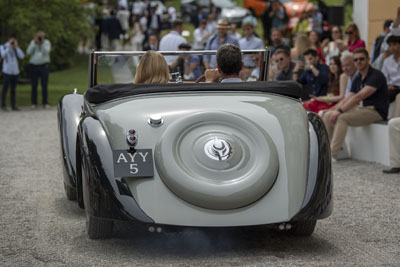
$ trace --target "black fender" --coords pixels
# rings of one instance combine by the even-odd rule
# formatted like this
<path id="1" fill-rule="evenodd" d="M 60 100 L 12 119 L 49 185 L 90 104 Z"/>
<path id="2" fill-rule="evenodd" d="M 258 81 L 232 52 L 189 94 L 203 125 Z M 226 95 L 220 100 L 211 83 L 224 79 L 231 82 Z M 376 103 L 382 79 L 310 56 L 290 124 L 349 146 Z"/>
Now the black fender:
<path id="1" fill-rule="evenodd" d="M 82 188 L 85 211 L 90 215 L 106 219 L 129 220 L 134 220 L 146 223 L 153 223 L 155 222 L 141 210 L 123 177 L 114 177 L 114 171 L 112 151 L 108 138 L 100 122 L 95 117 L 87 117 L 82 119 L 78 129 L 78 142 L 80 145 L 80 158 L 82 166 Z"/>
<path id="2" fill-rule="evenodd" d="M 76 144 L 77 130 L 83 106 L 83 95 L 73 93 L 75 94 L 64 95 L 60 100 L 58 104 L 58 121 L 61 145 L 62 159 L 64 167 L 63 169 L 64 181 L 65 185 L 72 188 L 76 188 L 77 167 L 76 164 Z"/>
<path id="3" fill-rule="evenodd" d="M 306 193 L 301 209 L 290 221 L 302 221 L 323 219 L 331 215 L 333 208 L 333 183 L 331 163 L 331 159 L 330 144 L 327 132 L 323 122 L 319 115 L 311 112 L 308 113 L 310 142 L 309 157 L 309 163 Z"/>

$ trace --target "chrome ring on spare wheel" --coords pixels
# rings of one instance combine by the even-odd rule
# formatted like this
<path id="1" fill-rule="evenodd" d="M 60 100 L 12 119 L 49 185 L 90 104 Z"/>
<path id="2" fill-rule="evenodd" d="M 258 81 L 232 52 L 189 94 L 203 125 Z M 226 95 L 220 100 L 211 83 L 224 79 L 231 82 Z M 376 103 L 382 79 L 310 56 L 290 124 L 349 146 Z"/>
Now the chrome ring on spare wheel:
<path id="1" fill-rule="evenodd" d="M 155 148 L 155 162 L 158 173 L 165 184 L 175 195 L 187 202 L 200 207 L 211 209 L 234 209 L 248 205 L 258 200 L 270 190 L 278 174 L 279 166 L 278 154 L 272 139 L 266 131 L 247 118 L 232 113 L 219 111 L 207 111 L 188 115 L 169 124 Z"/>

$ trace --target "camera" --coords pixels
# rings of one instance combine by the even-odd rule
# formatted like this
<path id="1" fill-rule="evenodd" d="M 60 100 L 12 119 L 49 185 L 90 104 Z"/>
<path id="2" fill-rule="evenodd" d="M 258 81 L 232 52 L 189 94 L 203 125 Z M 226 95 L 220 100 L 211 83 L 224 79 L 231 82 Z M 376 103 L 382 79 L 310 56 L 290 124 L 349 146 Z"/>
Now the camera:
<path id="1" fill-rule="evenodd" d="M 41 43 L 43 39 L 40 35 L 38 38 L 39 43 L 40 41 Z"/>
<path id="2" fill-rule="evenodd" d="M 11 41 L 12 42 L 10 43 L 13 47 L 15 45 L 15 41 Z"/>

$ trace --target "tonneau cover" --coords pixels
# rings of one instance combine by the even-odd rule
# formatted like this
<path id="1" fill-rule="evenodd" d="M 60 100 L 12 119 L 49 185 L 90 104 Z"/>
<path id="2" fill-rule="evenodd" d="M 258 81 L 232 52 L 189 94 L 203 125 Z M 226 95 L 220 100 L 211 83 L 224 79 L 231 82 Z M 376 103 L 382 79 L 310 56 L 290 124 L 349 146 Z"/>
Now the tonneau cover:
<path id="1" fill-rule="evenodd" d="M 302 94 L 302 86 L 298 83 L 294 81 L 261 81 L 257 82 L 220 83 L 182 83 L 152 84 L 135 84 L 131 83 L 125 84 L 108 84 L 97 85 L 88 89 L 85 95 L 87 102 L 94 104 L 100 104 L 112 100 L 125 97 L 142 94 L 156 93 L 179 92 L 213 91 L 254 91 L 279 94 L 295 98 L 300 98 Z"/>

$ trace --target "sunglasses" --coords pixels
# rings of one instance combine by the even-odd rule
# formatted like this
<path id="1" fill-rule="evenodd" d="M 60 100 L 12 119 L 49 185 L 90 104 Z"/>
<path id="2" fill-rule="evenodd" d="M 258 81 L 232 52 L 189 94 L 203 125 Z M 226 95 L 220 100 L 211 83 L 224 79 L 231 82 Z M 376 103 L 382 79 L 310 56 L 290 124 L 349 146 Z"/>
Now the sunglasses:
<path id="1" fill-rule="evenodd" d="M 365 61 L 366 58 L 365 57 L 361 57 L 359 58 L 354 58 L 353 61 L 356 62 L 360 61 L 361 62 Z"/>
<path id="2" fill-rule="evenodd" d="M 283 58 L 277 58 L 275 61 L 276 63 L 281 62 L 285 59 Z"/>
<path id="3" fill-rule="evenodd" d="M 354 33 L 351 31 L 347 31 L 344 33 L 349 35 Z"/>

